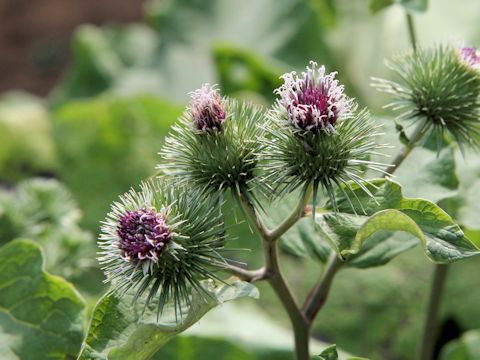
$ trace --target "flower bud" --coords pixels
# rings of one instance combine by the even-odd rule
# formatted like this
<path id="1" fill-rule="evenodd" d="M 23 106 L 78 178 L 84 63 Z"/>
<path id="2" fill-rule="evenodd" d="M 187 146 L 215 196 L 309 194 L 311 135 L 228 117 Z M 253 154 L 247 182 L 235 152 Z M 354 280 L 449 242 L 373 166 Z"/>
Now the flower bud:
<path id="1" fill-rule="evenodd" d="M 196 90 L 191 93 L 192 100 L 188 106 L 188 111 L 190 114 L 195 128 L 200 131 L 219 130 L 226 117 L 226 112 L 224 108 L 224 102 L 215 86 L 211 86 L 208 84 L 204 84 L 201 88 Z"/>
<path id="2" fill-rule="evenodd" d="M 462 59 L 462 60 L 466 61 L 468 65 L 475 69 L 480 70 L 480 51 L 477 49 L 473 47 L 465 47 L 460 50 L 460 55 Z"/>
<path id="3" fill-rule="evenodd" d="M 193 101 L 189 106 L 186 113 L 172 129 L 160 153 L 165 161 L 158 165 L 159 169 L 166 174 L 175 176 L 178 182 L 199 190 L 204 193 L 215 194 L 224 190 L 231 190 L 236 194 L 246 194 L 259 184 L 256 180 L 257 158 L 262 144 L 261 140 L 263 132 L 258 125 L 263 119 L 265 112 L 261 109 L 246 103 L 240 103 L 231 99 L 225 99 L 221 101 L 218 93 L 205 85 L 201 89 L 194 91 Z M 191 118 L 194 119 L 195 129 L 191 125 Z M 209 131 L 213 129 L 222 131 Z"/>
<path id="4" fill-rule="evenodd" d="M 397 58 L 386 64 L 394 71 L 398 82 L 380 79 L 374 79 L 374 85 L 379 90 L 392 95 L 393 101 L 386 106 L 400 112 L 398 119 L 417 122 L 424 127 L 424 132 L 435 137 L 440 148 L 444 140 L 450 137 L 458 143 L 460 147 L 480 148 L 480 87 L 479 54 L 477 50 L 473 48 L 456 49 L 450 46 L 437 46 L 429 48 L 420 48 L 416 51 Z"/>

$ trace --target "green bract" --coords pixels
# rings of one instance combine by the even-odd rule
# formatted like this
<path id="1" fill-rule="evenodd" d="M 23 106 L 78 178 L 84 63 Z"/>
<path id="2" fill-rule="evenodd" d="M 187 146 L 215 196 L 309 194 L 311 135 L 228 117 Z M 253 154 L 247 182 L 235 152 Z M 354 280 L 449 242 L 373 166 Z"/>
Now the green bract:
<path id="1" fill-rule="evenodd" d="M 222 190 L 231 189 L 236 194 L 246 194 L 259 184 L 256 180 L 257 164 L 257 156 L 262 146 L 261 139 L 263 130 L 256 125 L 264 119 L 264 110 L 246 103 L 239 103 L 234 100 L 225 100 L 225 107 L 226 117 L 220 129 L 211 129 L 207 131 L 199 131 L 193 127 L 191 115 L 188 111 L 181 117 L 179 123 L 173 127 L 160 154 L 166 161 L 157 167 L 166 173 L 176 176 L 177 181 L 199 190 L 203 193 L 214 194 Z"/>
<path id="2" fill-rule="evenodd" d="M 270 112 L 269 121 L 264 127 L 267 133 L 265 146 L 261 155 L 263 167 L 265 171 L 263 181 L 270 183 L 275 192 L 281 197 L 301 187 L 305 190 L 309 185 L 313 185 L 314 201 L 319 187 L 324 190 L 333 203 L 335 203 L 335 187 L 350 189 L 350 181 L 359 184 L 369 195 L 370 191 L 363 184 L 362 173 L 367 167 L 381 172 L 382 164 L 369 161 L 369 156 L 376 153 L 376 150 L 383 146 L 376 143 L 379 127 L 372 122 L 368 111 L 363 110 L 349 118 L 341 119 L 336 125 L 334 134 L 323 132 L 314 133 L 310 132 L 299 134 L 293 126 L 288 126 L 285 119 L 287 115 L 277 108 Z"/>
<path id="3" fill-rule="evenodd" d="M 224 227 L 218 207 L 220 203 L 217 196 L 205 200 L 198 192 L 192 191 L 187 192 L 182 188 L 162 179 L 158 179 L 154 181 L 143 183 L 140 192 L 132 190 L 120 197 L 120 201 L 113 204 L 112 209 L 102 226 L 102 233 L 99 239 L 99 259 L 108 280 L 112 285 L 112 290 L 120 294 L 135 288 L 135 300 L 147 291 L 146 305 L 157 295 L 158 315 L 169 301 L 173 301 L 175 309 L 181 316 L 183 307 L 190 305 L 192 291 L 209 296 L 199 281 L 203 279 L 219 279 L 213 270 L 221 268 L 225 265 L 225 261 L 219 253 L 223 249 L 225 240 Z M 144 249 L 154 250 L 155 256 L 146 256 Z M 156 221 L 160 222 L 154 227 L 147 221 Z M 125 235 L 125 226 L 130 226 L 128 236 Z M 160 241 L 154 236 L 158 229 Z M 152 248 L 163 240 L 160 247 Z M 131 247 L 125 252 L 126 245 Z M 165 230 L 169 235 L 165 238 Z M 158 214 L 158 219 L 152 214 Z"/>
<path id="4" fill-rule="evenodd" d="M 411 120 L 423 124 L 425 132 L 435 134 L 440 149 L 444 136 L 448 134 L 462 147 L 467 146 L 478 149 L 480 144 L 480 71 L 471 65 L 462 57 L 461 50 L 448 46 L 436 46 L 436 47 L 420 49 L 397 58 L 387 64 L 396 74 L 397 82 L 374 78 L 376 88 L 393 96 L 393 101 L 387 106 L 401 112 L 399 119 Z"/>

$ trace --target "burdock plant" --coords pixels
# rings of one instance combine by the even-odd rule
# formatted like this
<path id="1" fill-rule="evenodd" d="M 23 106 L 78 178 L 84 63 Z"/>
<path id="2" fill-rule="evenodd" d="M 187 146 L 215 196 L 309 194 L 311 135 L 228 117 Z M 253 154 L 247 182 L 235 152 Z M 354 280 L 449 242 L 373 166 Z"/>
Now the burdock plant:
<path id="1" fill-rule="evenodd" d="M 120 305 L 111 314 L 106 310 L 112 303 L 102 299 L 93 318 L 113 319 L 121 336 L 119 351 L 140 359 L 149 358 L 167 339 L 194 323 L 210 308 L 228 299 L 250 294 L 256 281 L 268 281 L 287 313 L 293 327 L 296 360 L 310 360 L 309 342 L 312 324 L 326 301 L 336 273 L 342 268 L 380 266 L 417 243 L 391 240 L 394 231 L 403 231 L 417 238 L 428 258 L 437 263 L 447 263 L 476 255 L 478 250 L 448 214 L 429 200 L 404 198 L 400 185 L 389 177 L 422 137 L 433 132 L 450 136 L 460 144 L 477 147 L 479 91 L 478 53 L 471 49 L 458 50 L 444 45 L 433 49 L 419 50 L 393 63 L 400 82 L 380 81 L 377 86 L 395 96 L 391 107 L 403 111 L 401 117 L 420 124 L 421 130 L 390 166 L 371 160 L 386 147 L 379 142 L 380 130 L 367 109 L 358 110 L 357 102 L 348 95 L 334 73 L 312 61 L 303 73 L 290 72 L 282 76 L 283 83 L 276 91 L 277 99 L 270 110 L 222 96 L 217 88 L 207 84 L 193 92 L 184 114 L 173 127 L 160 152 L 159 177 L 120 197 L 105 220 L 99 240 L 99 259 L 111 288 L 111 296 L 133 298 L 133 314 L 137 306 L 156 306 L 157 320 L 146 325 L 141 320 L 128 327 Z M 302 304 L 297 300 L 281 270 L 279 241 L 286 233 L 298 235 L 301 244 L 306 233 L 305 247 L 324 263 L 324 270 Z M 265 261 L 262 267 L 252 270 L 223 256 L 229 248 L 229 229 L 225 224 L 225 218 L 231 211 L 225 207 L 231 194 L 236 200 L 251 226 L 257 230 L 262 243 Z M 165 307 L 175 308 L 177 327 L 166 329 L 162 322 Z M 384 177 L 375 179 L 366 179 L 369 169 Z M 87 337 L 86 349 L 97 338 Z"/>

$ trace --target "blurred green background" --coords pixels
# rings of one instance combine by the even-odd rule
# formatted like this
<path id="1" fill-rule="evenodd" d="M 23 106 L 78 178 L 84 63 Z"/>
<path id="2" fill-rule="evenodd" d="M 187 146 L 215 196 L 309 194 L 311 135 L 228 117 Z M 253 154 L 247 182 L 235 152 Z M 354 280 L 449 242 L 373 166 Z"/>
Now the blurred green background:
<path id="1" fill-rule="evenodd" d="M 105 289 L 95 256 L 99 224 L 117 196 L 153 174 L 164 137 L 188 101 L 188 93 L 206 82 L 218 84 L 224 94 L 269 106 L 274 100 L 273 89 L 279 86 L 281 73 L 293 70 L 301 71 L 311 59 L 325 65 L 329 71 L 337 71 L 349 94 L 370 109 L 379 122 L 385 123 L 385 139 L 394 147 L 387 152 L 394 154 L 400 146 L 394 131 L 393 115 L 382 109 L 387 100 L 370 87 L 370 76 L 389 77 L 384 58 L 409 50 L 404 10 L 398 5 L 372 15 L 368 0 L 175 0 L 106 2 L 97 9 L 98 2 L 41 0 L 35 3 L 3 0 L 0 7 L 0 65 L 3 77 L 0 99 L 0 245 L 20 236 L 36 240 L 46 251 L 47 269 L 72 281 L 91 307 Z M 335 343 L 349 353 L 374 359 L 412 360 L 428 294 L 428 282 L 433 268 L 418 247 L 402 254 L 386 266 L 364 270 L 348 269 L 339 274 L 326 307 L 320 314 L 313 329 L 315 338 L 326 343 Z M 256 305 L 252 300 L 214 310 L 195 328 L 172 342 L 157 358 L 177 359 L 210 359 L 214 356 L 206 350 L 215 348 L 216 359 L 287 359 L 289 344 L 288 321 L 281 307 L 268 287 L 260 283 L 261 299 Z M 396 175 L 404 183 L 406 195 L 425 197 L 443 204 L 474 239 L 480 236 L 480 206 L 476 198 L 480 193 L 480 162 L 477 155 L 442 160 L 446 170 L 459 174 L 458 184 L 429 184 L 428 167 L 440 159 L 420 148 Z M 480 359 L 480 305 L 480 259 L 471 259 L 452 266 L 442 311 L 440 331 L 437 338 L 437 355 L 443 359 Z M 458 45 L 480 45 L 480 2 L 476 0 L 430 0 L 427 12 L 415 14 L 419 40 L 423 45 L 448 41 Z M 322 269 L 314 259 L 284 254 L 284 263 L 291 285 L 303 297 Z M 245 225 L 235 225 L 232 219 L 235 247 L 250 247 L 253 251 L 239 256 L 252 267 L 259 266 L 262 258 L 259 242 Z M 238 330 L 222 337 L 225 328 L 218 328 L 219 321 Z M 77 16 L 62 17 L 77 11 Z"/>

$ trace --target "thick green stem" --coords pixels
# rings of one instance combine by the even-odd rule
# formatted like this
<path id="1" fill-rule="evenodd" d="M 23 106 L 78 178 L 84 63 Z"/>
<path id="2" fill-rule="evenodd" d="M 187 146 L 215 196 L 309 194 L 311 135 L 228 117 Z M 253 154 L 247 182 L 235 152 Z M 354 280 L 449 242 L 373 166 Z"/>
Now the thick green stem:
<path id="1" fill-rule="evenodd" d="M 305 211 L 305 207 L 309 201 L 311 197 L 312 193 L 312 186 L 310 185 L 305 191 L 302 196 L 297 205 L 291 213 L 278 227 L 271 231 L 270 236 L 270 240 L 274 240 L 278 239 L 296 223 L 300 218 L 304 216 Z"/>
<path id="2" fill-rule="evenodd" d="M 309 294 L 302 309 L 305 316 L 309 322 L 313 322 L 313 321 L 320 310 L 324 305 L 327 299 L 334 277 L 337 272 L 341 267 L 343 263 L 338 257 L 336 253 L 333 252 L 330 256 L 328 263 L 325 265 L 325 269 L 321 278 Z"/>
<path id="3" fill-rule="evenodd" d="M 297 360 L 306 360 L 310 359 L 309 350 L 310 328 L 309 323 L 301 311 L 281 272 L 279 262 L 279 258 L 278 241 L 264 241 L 264 246 L 265 252 L 267 273 L 270 274 L 268 281 L 285 309 L 293 326 L 295 342 L 295 354 Z"/>
<path id="4" fill-rule="evenodd" d="M 273 230 L 269 230 L 265 225 L 252 203 L 242 197 L 242 206 L 246 214 L 255 225 L 262 239 L 264 249 L 265 263 L 265 268 L 254 271 L 246 270 L 231 266 L 227 271 L 251 281 L 266 279 L 281 302 L 291 321 L 294 333 L 295 345 L 295 356 L 296 360 L 309 360 L 310 323 L 305 317 L 297 303 L 280 269 L 279 258 L 278 239 L 303 216 L 305 206 L 311 195 L 311 189 L 307 188 L 300 200 L 298 204 L 292 212 L 278 227 Z"/>
<path id="5" fill-rule="evenodd" d="M 438 317 L 448 272 L 449 265 L 437 264 L 434 269 L 432 284 L 429 300 L 427 313 L 423 328 L 422 336 L 417 359 L 420 360 L 432 360 L 435 341 L 437 333 Z"/>

